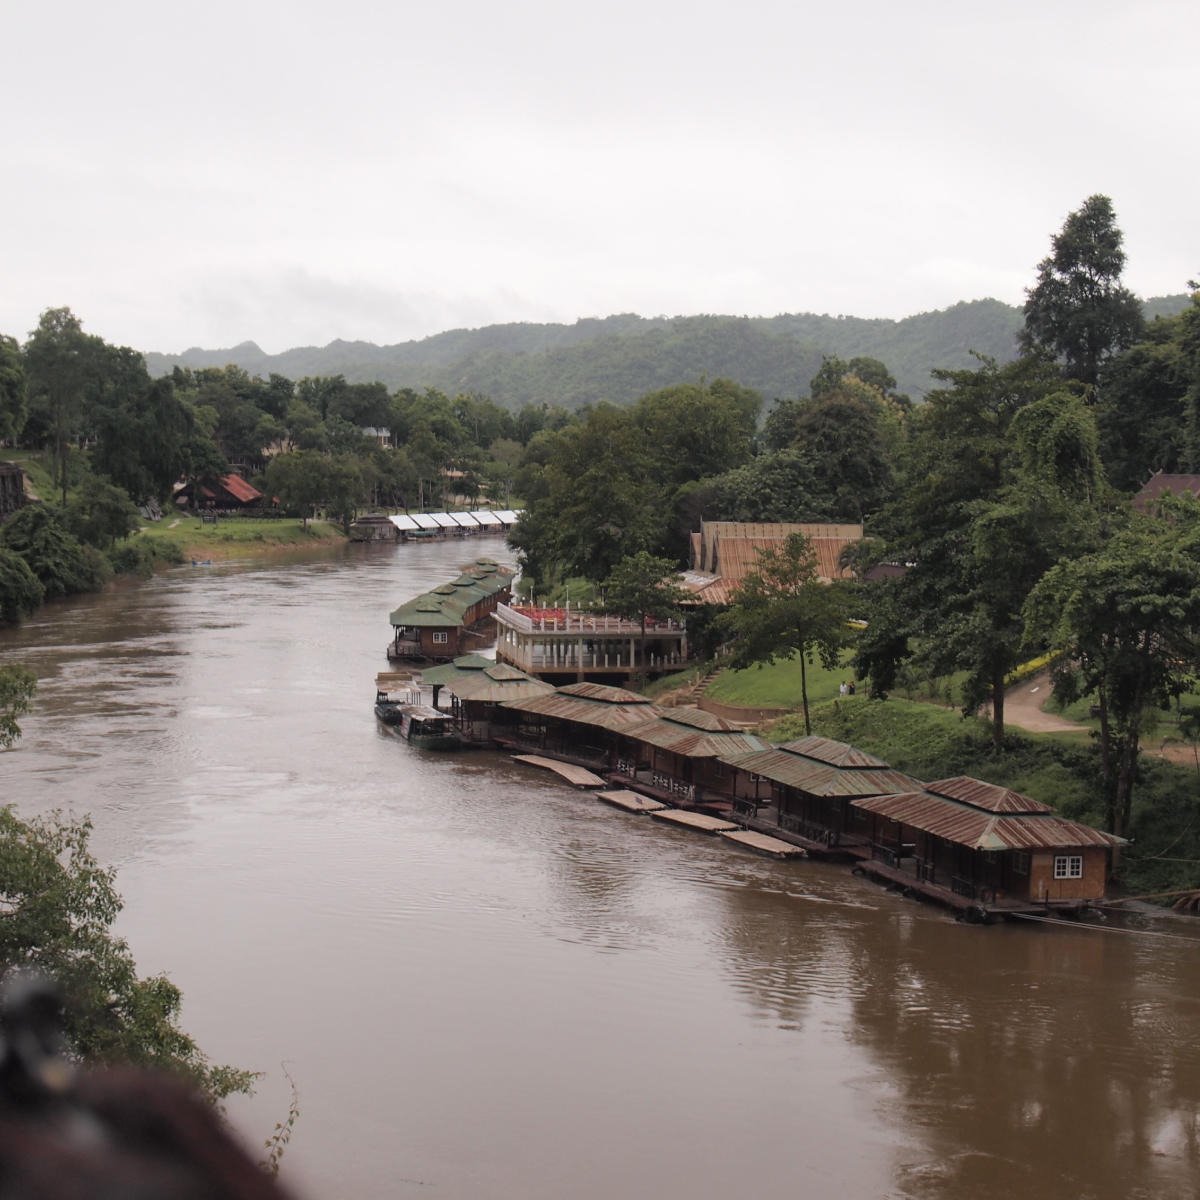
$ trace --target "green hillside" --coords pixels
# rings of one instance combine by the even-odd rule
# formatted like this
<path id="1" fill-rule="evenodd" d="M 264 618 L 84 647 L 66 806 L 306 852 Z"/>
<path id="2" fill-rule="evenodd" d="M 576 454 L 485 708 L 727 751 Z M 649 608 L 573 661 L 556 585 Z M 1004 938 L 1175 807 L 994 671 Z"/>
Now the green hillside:
<path id="1" fill-rule="evenodd" d="M 279 373 L 290 378 L 342 374 L 349 382 L 383 381 L 389 388 L 434 386 L 447 392 L 478 391 L 511 408 L 546 402 L 572 408 L 602 400 L 625 405 L 648 391 L 703 375 L 731 377 L 762 392 L 766 399 L 805 394 L 824 353 L 882 358 L 897 378 L 899 390 L 919 399 L 930 387 L 932 368 L 970 366 L 972 350 L 1007 362 L 1014 354 L 1021 310 L 989 298 L 899 320 L 804 314 L 751 318 L 712 316 L 646 319 L 631 313 L 561 324 L 514 323 L 449 331 L 417 341 L 382 346 L 337 340 L 324 347 L 303 347 L 268 356 L 253 341 L 225 350 L 191 349 L 180 355 L 146 354 L 151 374 L 166 374 L 177 364 L 190 367 L 237 365 L 254 374 Z M 1155 298 L 1146 302 L 1147 315 L 1166 315 L 1183 309 L 1187 296 Z"/>

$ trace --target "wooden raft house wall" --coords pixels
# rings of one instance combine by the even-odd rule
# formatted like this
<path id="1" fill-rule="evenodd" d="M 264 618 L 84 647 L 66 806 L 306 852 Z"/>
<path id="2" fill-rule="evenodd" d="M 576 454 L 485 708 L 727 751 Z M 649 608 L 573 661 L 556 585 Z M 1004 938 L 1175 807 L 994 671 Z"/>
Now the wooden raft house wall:
<path id="1" fill-rule="evenodd" d="M 725 757 L 724 761 L 731 771 L 731 791 L 734 810 L 741 816 L 766 822 L 803 838 L 815 848 L 837 849 L 867 843 L 865 814 L 850 805 L 857 797 L 908 792 L 922 788 L 920 781 L 892 769 L 887 763 L 848 744 L 813 735 L 755 753 Z"/>
<path id="2" fill-rule="evenodd" d="M 394 631 L 391 656 L 398 658 L 419 658 L 448 662 L 461 655 L 463 631 L 488 617 L 511 596 L 511 587 L 515 573 L 499 566 L 492 559 L 480 558 L 469 566 L 459 578 L 407 602 L 389 614 Z"/>
<path id="3" fill-rule="evenodd" d="M 867 814 L 874 857 L 893 867 L 907 867 L 919 882 L 948 889 L 954 895 L 998 906 L 1028 904 L 1071 908 L 1104 898 L 1108 851 L 1125 840 L 1062 817 L 1048 806 L 1005 788 L 965 776 L 927 784 L 921 791 L 853 800 L 851 805 Z"/>

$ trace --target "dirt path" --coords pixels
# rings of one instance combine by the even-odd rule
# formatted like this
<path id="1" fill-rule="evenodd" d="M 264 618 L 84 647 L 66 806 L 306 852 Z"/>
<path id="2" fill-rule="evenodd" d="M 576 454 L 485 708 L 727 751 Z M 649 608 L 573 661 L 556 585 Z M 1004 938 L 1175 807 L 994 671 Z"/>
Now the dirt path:
<path id="1" fill-rule="evenodd" d="M 1058 715 L 1044 711 L 1044 706 L 1051 694 L 1048 671 L 1007 690 L 1005 696 L 1005 723 L 1033 732 L 1087 732 L 1089 727 L 1069 721 Z"/>
<path id="2" fill-rule="evenodd" d="M 1044 712 L 1044 706 L 1051 695 L 1048 674 L 1042 674 L 1007 691 L 1005 701 L 1005 723 L 1032 732 L 1070 732 L 1087 731 L 1089 727 L 1066 720 L 1056 714 Z M 1141 750 L 1143 754 L 1159 757 L 1175 764 L 1195 769 L 1197 765 L 1197 757 L 1191 746 L 1177 743 L 1163 742 L 1161 736 L 1142 740 Z"/>

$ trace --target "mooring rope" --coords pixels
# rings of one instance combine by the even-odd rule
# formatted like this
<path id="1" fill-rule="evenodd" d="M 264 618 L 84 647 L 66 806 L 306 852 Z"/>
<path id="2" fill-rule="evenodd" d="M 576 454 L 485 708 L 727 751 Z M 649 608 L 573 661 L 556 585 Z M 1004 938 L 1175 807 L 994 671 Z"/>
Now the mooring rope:
<path id="1" fill-rule="evenodd" d="M 1125 934 L 1136 936 L 1148 936 L 1176 940 L 1181 940 L 1200 945 L 1200 937 L 1172 934 L 1146 930 L 1125 929 L 1053 918 L 1024 913 L 1012 913 L 1008 915 L 1039 922 L 1053 924 L 1075 929 L 1088 929 L 1103 932 Z"/>

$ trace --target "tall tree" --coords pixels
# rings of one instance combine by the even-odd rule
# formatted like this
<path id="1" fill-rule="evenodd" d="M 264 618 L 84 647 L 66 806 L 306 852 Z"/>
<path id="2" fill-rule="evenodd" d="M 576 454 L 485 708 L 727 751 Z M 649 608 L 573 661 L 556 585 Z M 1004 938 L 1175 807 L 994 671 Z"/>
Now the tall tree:
<path id="1" fill-rule="evenodd" d="M 328 490 L 328 460 L 319 452 L 311 450 L 300 450 L 289 453 L 277 455 L 271 460 L 266 473 L 267 490 L 273 496 L 278 496 L 284 507 L 300 513 L 306 530 L 311 510 L 326 501 Z"/>
<path id="2" fill-rule="evenodd" d="M 25 370 L 16 339 L 0 333 L 0 441 L 18 436 L 25 425 L 27 414 L 27 390 Z"/>
<path id="3" fill-rule="evenodd" d="M 67 451 L 81 410 L 88 377 L 90 339 L 83 333 L 82 324 L 67 307 L 45 310 L 23 349 L 30 391 L 45 407 L 55 447 L 55 463 L 65 505 L 68 485 L 67 468 Z"/>
<path id="4" fill-rule="evenodd" d="M 1100 711 L 1100 748 L 1110 830 L 1123 837 L 1128 832 L 1144 714 L 1151 707 L 1191 689 L 1200 663 L 1200 509 L 1190 497 L 1175 507 L 1175 521 L 1147 519 L 1132 529 L 1117 533 L 1101 550 L 1051 568 L 1032 591 L 1025 608 L 1030 643 L 1044 642 L 1061 653 L 1053 673 L 1055 694 L 1068 701 L 1096 693 Z"/>
<path id="5" fill-rule="evenodd" d="M 737 389 L 739 395 L 731 394 L 731 381 L 717 380 L 711 388 L 706 383 L 678 385 L 643 395 L 633 409 L 633 419 L 643 433 L 647 452 L 655 462 L 657 479 L 668 487 L 677 487 L 686 482 L 721 473 L 745 462 L 750 456 L 750 438 L 754 432 L 761 399 L 754 393 L 744 396 L 748 389 Z"/>
<path id="6" fill-rule="evenodd" d="M 1058 399 L 1032 417 L 1020 438 L 1012 430 L 1020 413 L 1064 389 L 1060 368 L 1042 358 L 1033 355 L 1002 367 L 985 358 L 978 370 L 936 372 L 939 381 L 951 385 L 932 391 L 926 404 L 911 413 L 912 435 L 902 468 L 907 484 L 898 501 L 877 518 L 877 532 L 885 538 L 888 560 L 909 564 L 903 579 L 868 586 L 868 627 L 858 645 L 856 670 L 870 679 L 873 694 L 886 694 L 894 685 L 900 663 L 916 659 L 935 675 L 964 670 L 969 673 L 968 704 L 976 706 L 991 698 L 997 742 L 1003 737 L 1003 683 L 1023 633 L 1020 615 L 1026 593 L 1075 535 L 1067 532 L 1083 515 L 1078 500 L 1063 493 L 1057 478 L 1039 474 L 1062 461 L 1068 474 L 1087 461 L 1096 469 L 1094 431 L 1072 450 L 1067 434 L 1079 411 Z M 1027 459 L 1030 475 L 1022 480 Z"/>
<path id="7" fill-rule="evenodd" d="M 132 385 L 109 397 L 107 403 L 95 407 L 93 417 L 97 440 L 93 456 L 94 468 L 128 493 L 139 504 L 152 498 L 162 500 L 170 496 L 174 485 L 187 470 L 192 441 L 196 436 L 194 411 L 180 399 L 170 377 L 151 381 L 147 375 L 140 385 Z"/>
<path id="8" fill-rule="evenodd" d="M 1088 198 L 1080 209 L 1069 214 L 1060 233 L 1052 237 L 1052 253 L 1038 265 L 1038 283 L 1027 291 L 1024 326 L 1017 337 L 1024 352 L 1043 348 L 1065 363 L 1069 376 L 1094 386 L 1106 359 L 1134 344 L 1143 333 L 1144 320 L 1140 302 L 1120 281 L 1126 259 L 1111 200 L 1099 193 Z"/>
<path id="9" fill-rule="evenodd" d="M 602 584 L 606 610 L 611 613 L 639 621 L 644 635 L 648 618 L 662 621 L 678 616 L 679 606 L 689 595 L 680 585 L 682 577 L 674 573 L 674 565 L 671 560 L 656 557 L 644 551 L 621 560 Z"/>
<path id="10" fill-rule="evenodd" d="M 723 620 L 726 628 L 737 634 L 730 664 L 738 669 L 797 657 L 800 665 L 802 700 L 806 733 L 812 734 L 807 691 L 807 667 L 818 657 L 826 669 L 834 669 L 851 636 L 841 587 L 820 582 L 816 554 L 809 540 L 799 533 L 789 535 L 780 550 L 759 550 L 756 569 L 745 576 L 733 595 L 733 605 Z"/>
<path id="11" fill-rule="evenodd" d="M 604 405 L 588 413 L 584 422 L 568 427 L 559 436 L 540 434 L 529 444 L 532 451 L 541 438 L 549 456 L 536 481 L 542 497 L 528 504 L 510 538 L 531 574 L 538 563 L 541 582 L 553 565 L 596 582 L 607 578 L 623 558 L 657 548 L 668 525 L 661 489 L 644 433 L 628 411 Z"/>

